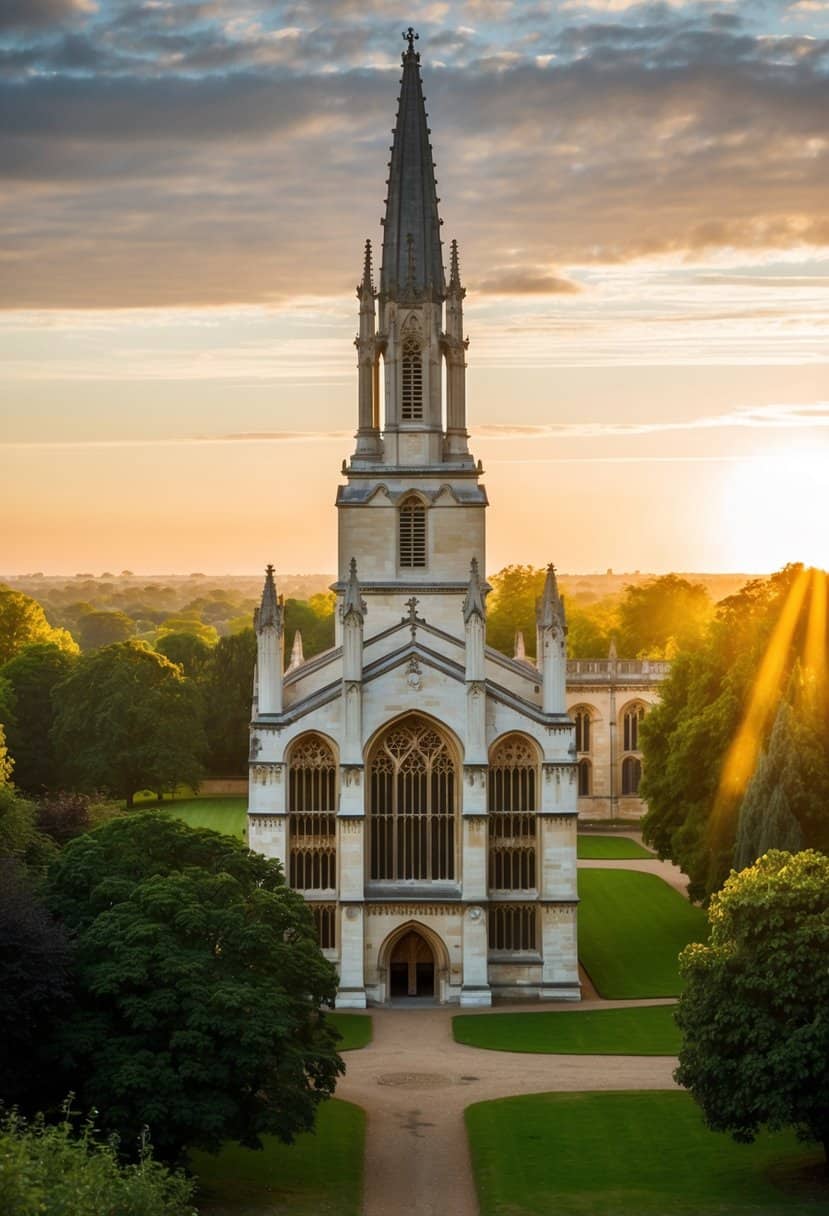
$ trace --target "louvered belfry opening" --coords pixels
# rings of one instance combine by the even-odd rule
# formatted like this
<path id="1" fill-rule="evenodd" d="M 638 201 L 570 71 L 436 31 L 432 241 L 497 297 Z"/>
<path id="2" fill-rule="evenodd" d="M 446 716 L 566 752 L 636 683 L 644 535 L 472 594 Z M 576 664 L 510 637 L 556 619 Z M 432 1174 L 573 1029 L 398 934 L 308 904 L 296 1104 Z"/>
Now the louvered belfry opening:
<path id="1" fill-rule="evenodd" d="M 418 335 L 414 332 L 409 332 L 404 338 L 402 346 L 401 420 L 406 421 L 423 420 L 423 371 L 421 347 Z"/>
<path id="2" fill-rule="evenodd" d="M 426 509 L 420 499 L 411 496 L 402 503 L 399 513 L 399 560 L 401 568 L 426 568 Z"/>
<path id="3" fill-rule="evenodd" d="M 300 739 L 292 748 L 289 756 L 288 783 L 290 848 L 289 853 L 290 885 L 296 889 L 305 891 L 334 890 L 336 886 L 336 761 L 332 748 L 320 735 L 312 734 Z"/>
<path id="4" fill-rule="evenodd" d="M 501 741 L 493 751 L 490 761 L 488 788 L 489 830 L 489 886 L 492 891 L 530 890 L 536 887 L 538 757 L 534 746 L 522 736 L 512 735 Z"/>
<path id="5" fill-rule="evenodd" d="M 448 742 L 430 723 L 413 715 L 394 724 L 376 745 L 370 764 L 370 879 L 377 881 L 430 881 L 453 880 L 455 876 L 455 818 L 457 769 Z"/>

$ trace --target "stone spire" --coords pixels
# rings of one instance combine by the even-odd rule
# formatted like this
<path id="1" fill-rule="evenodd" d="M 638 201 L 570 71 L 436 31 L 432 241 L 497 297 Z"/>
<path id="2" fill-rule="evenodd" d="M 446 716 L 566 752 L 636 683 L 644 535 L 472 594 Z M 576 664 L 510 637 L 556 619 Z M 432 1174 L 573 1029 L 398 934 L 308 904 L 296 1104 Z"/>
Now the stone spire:
<path id="1" fill-rule="evenodd" d="M 551 562 L 547 568 L 544 590 L 542 596 L 537 604 L 537 623 L 540 629 L 558 626 L 564 628 L 566 624 L 563 600 L 558 591 L 555 567 Z"/>
<path id="2" fill-rule="evenodd" d="M 261 602 L 254 615 L 254 623 L 257 639 L 257 672 L 258 714 L 280 714 L 283 707 L 283 677 L 284 643 L 283 609 L 277 595 L 273 566 L 268 564 Z"/>
<path id="3" fill-rule="evenodd" d="M 292 670 L 300 666 L 304 663 L 304 656 L 303 643 L 301 631 L 297 629 L 294 635 L 289 661 L 288 670 Z"/>
<path id="4" fill-rule="evenodd" d="M 470 576 L 466 595 L 463 606 L 463 615 L 464 623 L 468 624 L 471 618 L 476 615 L 483 621 L 486 616 L 485 606 L 480 582 L 478 562 L 476 558 L 472 558 L 470 569 Z"/>
<path id="5" fill-rule="evenodd" d="M 409 288 L 409 293 L 424 298 L 441 300 L 445 295 L 445 281 L 442 261 L 436 181 L 419 66 L 420 56 L 414 49 L 415 33 L 411 28 L 403 36 L 407 41 L 407 49 L 402 55 L 403 74 L 390 161 L 384 232 L 380 293 L 383 298 L 397 298 Z"/>
<path id="6" fill-rule="evenodd" d="M 526 661 L 526 650 L 524 634 L 520 629 L 516 631 L 514 639 L 514 658 L 519 661 Z"/>
<path id="7" fill-rule="evenodd" d="M 255 615 L 255 623 L 256 631 L 261 632 L 265 627 L 275 626 L 281 630 L 282 624 L 282 609 L 278 599 L 275 582 L 273 565 L 269 564 L 266 569 L 266 576 L 260 606 Z"/>
<path id="8" fill-rule="evenodd" d="M 543 594 L 537 604 L 537 664 L 542 675 L 542 707 L 546 714 L 564 714 L 566 710 L 566 640 L 567 630 L 563 600 L 558 590 L 555 567 L 552 563 L 548 566 Z"/>

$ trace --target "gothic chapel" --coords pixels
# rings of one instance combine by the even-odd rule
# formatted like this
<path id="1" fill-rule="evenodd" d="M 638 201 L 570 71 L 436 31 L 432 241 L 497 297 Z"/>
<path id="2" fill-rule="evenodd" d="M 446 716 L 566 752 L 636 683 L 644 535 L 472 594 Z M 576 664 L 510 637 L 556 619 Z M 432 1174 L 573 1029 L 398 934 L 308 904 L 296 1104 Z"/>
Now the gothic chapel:
<path id="1" fill-rule="evenodd" d="M 566 623 L 552 565 L 538 609 L 538 667 L 486 646 L 485 518 L 487 503 L 481 468 L 469 452 L 466 422 L 463 296 L 456 241 L 451 246 L 448 283 L 444 271 L 434 168 L 414 33 L 409 31 L 390 163 L 379 289 L 375 291 L 370 244 L 366 248 L 359 298 L 358 433 L 338 494 L 337 634 L 335 648 L 283 670 L 284 624 L 271 566 L 255 621 L 258 655 L 251 730 L 249 846 L 282 861 L 291 886 L 302 892 L 314 911 L 322 948 L 340 970 L 339 1007 L 358 1008 L 404 996 L 485 1007 L 496 995 L 578 1000 L 576 826 L 579 786 L 574 722 L 566 711 Z"/>

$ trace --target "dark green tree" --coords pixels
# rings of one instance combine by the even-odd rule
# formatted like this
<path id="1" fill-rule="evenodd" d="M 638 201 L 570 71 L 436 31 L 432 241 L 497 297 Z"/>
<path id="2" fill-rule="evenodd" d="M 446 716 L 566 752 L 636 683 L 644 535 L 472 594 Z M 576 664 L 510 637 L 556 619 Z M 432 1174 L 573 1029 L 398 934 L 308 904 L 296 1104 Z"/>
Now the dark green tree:
<path id="1" fill-rule="evenodd" d="M 37 811 L 34 803 L 19 795 L 11 783 L 0 783 L 0 860 L 11 860 L 35 877 L 43 874 L 47 865 L 56 853 L 56 846 L 53 841 L 39 832 L 37 825 Z"/>
<path id="2" fill-rule="evenodd" d="M 28 596 L 0 586 L 0 665 L 5 664 L 25 647 L 37 643 L 52 643 L 71 653 L 77 653 L 77 645 L 67 631 L 50 625 L 40 604 Z"/>
<path id="3" fill-rule="evenodd" d="M 246 774 L 249 745 L 249 729 L 252 701 L 253 676 L 256 660 L 256 639 L 252 628 L 220 639 L 214 650 L 204 679 L 205 727 L 208 743 L 207 771 L 216 776 L 233 776 Z"/>
<path id="4" fill-rule="evenodd" d="M 50 736 L 54 715 L 52 696 L 53 689 L 68 676 L 77 657 L 52 643 L 40 643 L 26 647 L 0 669 L 0 677 L 8 681 L 14 701 L 13 720 L 9 723 L 7 733 L 9 746 L 15 761 L 15 782 L 20 789 L 35 795 L 58 786 L 58 767 Z"/>
<path id="5" fill-rule="evenodd" d="M 303 899 L 287 887 L 279 863 L 253 853 L 230 837 L 189 827 L 167 815 L 145 812 L 114 821 L 68 844 L 50 870 L 46 901 L 75 937 L 76 1009 L 65 1018 L 56 1045 L 64 1085 L 77 1092 L 83 1105 L 97 1107 L 102 1126 L 131 1145 L 146 1123 L 162 1157 L 174 1159 L 185 1146 L 217 1150 L 226 1138 L 257 1148 L 262 1134 L 274 1134 L 289 1143 L 297 1133 L 311 1129 L 319 1102 L 331 1095 L 343 1066 L 335 1051 L 336 1033 L 318 1010 L 335 999 L 336 973 L 318 949 L 311 915 Z"/>
<path id="6" fill-rule="evenodd" d="M 334 645 L 334 595 L 316 595 L 309 600 L 288 599 L 285 604 L 285 626 L 289 643 L 297 630 L 301 631 L 305 658 L 310 658 Z"/>
<path id="7" fill-rule="evenodd" d="M 78 635 L 82 651 L 91 651 L 114 643 L 126 641 L 136 633 L 136 622 L 121 610 L 96 610 L 81 616 L 78 622 Z"/>
<path id="8" fill-rule="evenodd" d="M 772 850 L 749 869 L 733 874 L 710 903 L 711 935 L 709 945 L 690 944 L 679 957 L 685 985 L 676 1016 L 684 1037 L 675 1079 L 691 1091 L 712 1130 L 730 1132 L 736 1141 L 751 1142 L 763 1125 L 775 1131 L 792 1125 L 801 1138 L 821 1142 L 829 1162 L 829 859 L 813 850 L 795 855 Z"/>
<path id="9" fill-rule="evenodd" d="M 209 665 L 212 655 L 213 647 L 196 634 L 186 633 L 165 633 L 157 642 L 156 649 L 173 663 L 180 665 L 186 676 L 198 680 L 203 677 Z"/>
<path id="10" fill-rule="evenodd" d="M 695 584 L 675 574 L 668 574 L 639 585 L 626 588 L 619 607 L 619 653 L 626 657 L 672 657 L 673 652 L 685 650 L 697 643 L 713 614 L 713 607 L 706 588 L 701 584 Z"/>
<path id="11" fill-rule="evenodd" d="M 126 799 L 129 807 L 137 790 L 172 790 L 179 784 L 196 785 L 200 779 L 205 745 L 202 723 L 202 704 L 198 689 L 184 678 L 180 669 L 140 641 L 115 644 L 81 657 L 72 673 L 54 692 L 56 711 L 52 737 L 65 785 L 84 791 L 103 790 Z"/>
<path id="12" fill-rule="evenodd" d="M 44 1049 L 54 1030 L 56 1020 L 67 1004 L 69 984 L 69 948 L 65 932 L 36 897 L 29 877 L 20 865 L 9 857 L 0 858 L 0 1100 L 8 1106 L 17 1105 L 31 1113 L 48 1101 L 52 1071 Z"/>

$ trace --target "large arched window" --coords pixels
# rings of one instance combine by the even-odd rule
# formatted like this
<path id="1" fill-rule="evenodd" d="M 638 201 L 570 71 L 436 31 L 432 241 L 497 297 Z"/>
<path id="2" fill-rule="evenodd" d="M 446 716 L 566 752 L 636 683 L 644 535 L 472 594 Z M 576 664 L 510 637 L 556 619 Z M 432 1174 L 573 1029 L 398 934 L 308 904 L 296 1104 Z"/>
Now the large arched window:
<path id="1" fill-rule="evenodd" d="M 426 537 L 426 509 L 420 499 L 411 495 L 402 502 L 399 512 L 399 563 L 401 568 L 425 568 L 427 552 Z"/>
<path id="2" fill-rule="evenodd" d="M 453 880 L 455 873 L 455 835 L 456 767 L 448 742 L 428 721 L 412 715 L 392 725 L 376 744 L 369 764 L 370 828 L 370 879 L 378 881 L 422 881 Z"/>
<path id="3" fill-rule="evenodd" d="M 591 749 L 591 715 L 589 710 L 582 707 L 573 711 L 573 717 L 575 724 L 575 740 L 577 753 L 589 753 Z"/>
<path id="4" fill-rule="evenodd" d="M 638 795 L 642 769 L 641 762 L 638 757 L 629 756 L 624 759 L 622 766 L 622 794 L 633 796 Z"/>
<path id="5" fill-rule="evenodd" d="M 336 760 L 331 746 L 320 735 L 308 734 L 296 741 L 288 754 L 289 870 L 290 885 L 299 891 L 333 890 L 336 886 Z"/>
<path id="6" fill-rule="evenodd" d="M 639 750 L 639 726 L 645 715 L 644 705 L 638 704 L 625 709 L 623 716 L 623 748 L 624 752 Z"/>
<path id="7" fill-rule="evenodd" d="M 420 330 L 412 317 L 404 329 L 401 352 L 402 373 L 401 386 L 401 421 L 414 421 L 423 419 L 423 372 Z"/>
<path id="8" fill-rule="evenodd" d="M 537 845 L 536 822 L 538 779 L 538 753 L 534 745 L 521 735 L 509 735 L 496 745 L 490 757 L 488 788 L 489 832 L 489 886 L 491 890 L 528 890 L 536 887 Z"/>

